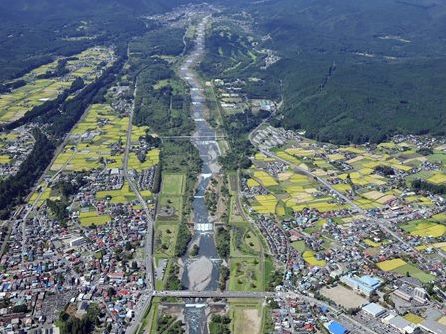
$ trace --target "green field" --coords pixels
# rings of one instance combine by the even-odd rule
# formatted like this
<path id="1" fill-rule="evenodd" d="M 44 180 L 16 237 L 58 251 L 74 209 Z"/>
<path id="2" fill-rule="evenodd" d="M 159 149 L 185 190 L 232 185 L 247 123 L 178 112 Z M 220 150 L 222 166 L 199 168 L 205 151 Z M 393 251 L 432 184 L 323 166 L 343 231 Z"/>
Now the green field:
<path id="1" fill-rule="evenodd" d="M 158 222 L 155 227 L 155 246 L 156 244 L 155 256 L 160 256 L 168 258 L 173 256 L 174 254 L 177 236 L 178 230 L 178 225 L 174 224 L 162 223 Z"/>
<path id="2" fill-rule="evenodd" d="M 184 193 L 185 183 L 185 175 L 181 174 L 163 174 L 162 181 L 162 193 L 166 194 L 175 195 L 180 195 Z"/>
<path id="3" fill-rule="evenodd" d="M 413 277 L 419 280 L 423 283 L 428 283 L 434 280 L 435 276 L 426 273 L 418 268 L 414 265 L 406 262 L 399 258 L 394 258 L 396 259 L 387 260 L 376 264 L 378 268 L 384 271 L 390 271 L 404 275 L 408 274 Z"/>
<path id="4" fill-rule="evenodd" d="M 261 266 L 260 262 L 258 258 L 252 257 L 235 258 L 231 257 L 230 264 L 229 290 L 236 291 L 261 291 L 263 287 L 264 283 L 264 275 L 261 271 Z"/>
<path id="5" fill-rule="evenodd" d="M 394 272 L 399 273 L 403 275 L 407 275 L 408 272 L 410 276 L 415 278 L 419 280 L 419 281 L 423 283 L 427 283 L 432 282 L 435 278 L 436 277 L 423 271 L 411 264 L 407 264 L 402 266 L 401 266 L 393 270 Z"/>
<path id="6" fill-rule="evenodd" d="M 291 243 L 291 246 L 297 251 L 302 254 L 307 248 L 305 242 L 305 241 L 301 240 L 303 241 L 296 241 Z"/>

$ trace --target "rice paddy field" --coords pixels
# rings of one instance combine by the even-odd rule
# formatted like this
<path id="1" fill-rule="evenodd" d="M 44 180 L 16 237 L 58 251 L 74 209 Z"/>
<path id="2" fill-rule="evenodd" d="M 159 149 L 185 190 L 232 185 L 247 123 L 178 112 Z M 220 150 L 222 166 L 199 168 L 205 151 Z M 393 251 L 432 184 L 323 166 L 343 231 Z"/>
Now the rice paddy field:
<path id="1" fill-rule="evenodd" d="M 403 259 L 397 258 L 396 259 L 388 260 L 381 262 L 377 263 L 377 267 L 382 270 L 388 272 L 386 271 L 391 271 L 403 275 L 409 274 L 412 278 L 413 277 L 419 280 L 423 283 L 427 283 L 433 281 L 436 277 L 421 270 L 414 265 L 406 262 Z"/>
<path id="2" fill-rule="evenodd" d="M 128 203 L 136 200 L 136 196 L 134 192 L 130 188 L 126 181 L 121 189 L 113 190 L 98 191 L 96 194 L 96 199 L 100 200 L 105 199 L 109 199 L 111 203 L 117 204 L 120 203 Z M 148 190 L 140 191 L 143 198 L 148 199 L 152 196 L 151 192 Z"/>
<path id="3" fill-rule="evenodd" d="M 80 212 L 79 217 L 80 225 L 84 227 L 89 227 L 94 225 L 97 226 L 104 225 L 110 222 L 112 218 L 111 217 L 110 215 L 106 214 L 100 214 L 95 210 L 91 210 L 93 211 L 88 211 Z"/>
<path id="4" fill-rule="evenodd" d="M 306 262 L 311 266 L 323 267 L 326 266 L 326 261 L 322 259 L 322 260 L 317 259 L 314 252 L 309 250 L 303 252 L 302 256 L 305 262 Z"/>
<path id="5" fill-rule="evenodd" d="M 412 180 L 419 178 L 436 185 L 446 184 L 446 147 L 435 147 L 432 154 L 425 156 L 421 154 L 415 144 L 402 142 L 402 143 L 387 142 L 379 144 L 376 148 L 367 148 L 363 146 L 338 146 L 320 143 L 307 139 L 302 139 L 298 144 L 294 142 L 281 148 L 273 149 L 277 156 L 303 169 L 311 171 L 314 175 L 324 178 L 332 184 L 334 189 L 351 197 L 357 205 L 364 209 L 379 209 L 391 204 L 396 199 L 403 199 L 408 204 L 420 206 L 430 206 L 434 203 L 427 197 L 416 195 L 406 196 L 403 191 L 391 186 L 392 178 L 381 174 L 375 170 L 379 167 L 391 168 L 397 173 L 405 176 L 408 186 Z M 439 164 L 439 170 L 417 172 L 416 168 L 420 167 L 426 161 Z M 256 161 L 267 162 L 269 158 L 258 153 L 255 157 Z"/>
<path id="6" fill-rule="evenodd" d="M 38 78 L 38 76 L 44 74 L 48 71 L 53 71 L 57 66 L 58 60 L 35 69 L 22 77 L 28 84 L 14 90 L 10 93 L 0 95 L 0 123 L 8 123 L 23 117 L 25 113 L 34 107 L 40 105 L 49 100 L 53 100 L 60 94 L 71 86 L 75 79 L 82 78 L 86 84 L 93 82 L 96 78 L 97 68 L 104 61 L 109 61 L 113 56 L 113 50 L 98 47 L 85 50 L 68 61 L 66 67 L 70 72 L 62 78 L 57 77 L 46 79 Z"/>
<path id="7" fill-rule="evenodd" d="M 54 194 L 52 194 L 52 189 L 44 184 L 46 183 L 41 183 L 31 195 L 28 201 L 28 203 L 32 205 L 35 204 L 36 208 L 41 206 L 45 203 L 47 199 L 54 200 L 60 199 L 60 196 L 54 196 Z"/>
<path id="8" fill-rule="evenodd" d="M 318 184 L 313 180 L 305 175 L 299 174 L 290 169 L 275 176 L 269 174 L 264 170 L 257 166 L 249 170 L 250 177 L 247 181 L 248 188 L 262 186 L 269 190 L 269 193 L 265 195 L 256 195 L 251 201 L 251 207 L 258 213 L 276 215 L 280 217 L 284 217 L 290 209 L 296 211 L 300 211 L 306 208 L 312 208 L 324 212 L 342 209 L 344 206 L 339 203 L 332 197 L 320 191 Z"/>
<path id="9" fill-rule="evenodd" d="M 429 219 L 421 220 L 415 220 L 401 226 L 402 229 L 411 235 L 415 236 L 424 237 L 428 237 L 437 238 L 441 237 L 446 234 L 446 214 L 442 213 L 443 214 L 438 214 L 433 216 Z"/>
<path id="10" fill-rule="evenodd" d="M 129 121 L 128 117 L 119 117 L 108 104 L 93 104 L 89 109 L 86 115 L 76 126 L 70 134 L 70 138 L 63 150 L 57 157 L 51 168 L 52 171 L 56 171 L 63 167 L 66 171 L 86 171 L 104 167 L 109 168 L 122 168 L 124 147 L 126 138 L 126 133 Z M 139 171 L 149 168 L 159 163 L 159 149 L 153 149 L 147 153 L 145 161 L 141 162 L 133 151 L 129 153 L 129 168 Z M 141 127 L 133 126 L 132 135 L 134 130 L 137 134 L 146 131 L 145 127 Z"/>

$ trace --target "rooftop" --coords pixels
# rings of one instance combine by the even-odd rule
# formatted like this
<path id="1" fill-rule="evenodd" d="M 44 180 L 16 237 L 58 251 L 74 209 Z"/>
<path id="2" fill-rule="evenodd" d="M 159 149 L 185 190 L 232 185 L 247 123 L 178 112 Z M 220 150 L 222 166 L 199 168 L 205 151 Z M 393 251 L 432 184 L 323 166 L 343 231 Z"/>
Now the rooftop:
<path id="1" fill-rule="evenodd" d="M 364 311 L 376 317 L 380 315 L 386 311 L 386 309 L 378 304 L 374 303 L 370 303 L 368 304 L 362 308 Z"/>

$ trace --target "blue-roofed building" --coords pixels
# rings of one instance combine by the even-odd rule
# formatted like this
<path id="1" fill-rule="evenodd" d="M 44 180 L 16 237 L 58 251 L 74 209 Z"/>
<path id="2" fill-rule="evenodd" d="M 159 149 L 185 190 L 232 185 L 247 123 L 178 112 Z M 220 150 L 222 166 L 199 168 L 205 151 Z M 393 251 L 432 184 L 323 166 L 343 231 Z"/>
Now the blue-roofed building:
<path id="1" fill-rule="evenodd" d="M 378 278 L 371 276 L 365 275 L 360 277 L 356 276 L 346 275 L 340 278 L 343 283 L 356 290 L 368 296 L 378 289 L 382 284 L 382 280 Z"/>
<path id="2" fill-rule="evenodd" d="M 320 306 L 320 311 L 325 314 L 326 313 L 329 311 L 328 307 L 324 305 L 322 306 Z"/>
<path id="3" fill-rule="evenodd" d="M 328 331 L 332 334 L 346 334 L 350 332 L 344 327 L 344 326 L 339 323 L 335 321 L 331 321 L 329 322 L 324 324 L 324 325 Z"/>

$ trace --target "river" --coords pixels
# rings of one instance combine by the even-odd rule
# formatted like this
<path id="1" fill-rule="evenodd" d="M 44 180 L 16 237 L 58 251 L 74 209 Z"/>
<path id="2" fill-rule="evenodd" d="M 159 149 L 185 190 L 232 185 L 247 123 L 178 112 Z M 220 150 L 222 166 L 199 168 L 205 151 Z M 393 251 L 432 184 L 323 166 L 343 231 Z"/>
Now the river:
<path id="1" fill-rule="evenodd" d="M 205 201 L 205 191 L 213 175 L 219 172 L 218 158 L 220 152 L 216 138 L 216 132 L 205 119 L 204 112 L 206 98 L 200 81 L 195 71 L 204 54 L 205 34 L 206 25 L 211 17 L 206 17 L 198 24 L 194 47 L 186 56 L 179 72 L 181 78 L 189 85 L 191 98 L 191 113 L 196 126 L 196 130 L 191 141 L 198 150 L 203 163 L 201 172 L 198 178 L 198 184 L 192 203 L 193 211 L 194 231 L 193 236 L 189 249 L 195 244 L 199 245 L 199 251 L 198 256 L 192 258 L 187 255 L 183 258 L 184 268 L 182 279 L 182 284 L 190 289 L 199 291 L 208 290 L 214 290 L 218 288 L 220 260 L 217 253 L 214 238 L 214 223 L 210 218 Z M 206 305 L 203 300 L 187 300 L 185 315 L 187 333 L 194 334 L 207 333 L 206 318 Z"/>

